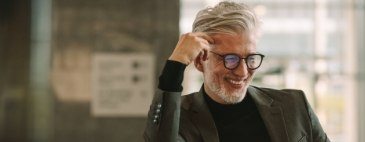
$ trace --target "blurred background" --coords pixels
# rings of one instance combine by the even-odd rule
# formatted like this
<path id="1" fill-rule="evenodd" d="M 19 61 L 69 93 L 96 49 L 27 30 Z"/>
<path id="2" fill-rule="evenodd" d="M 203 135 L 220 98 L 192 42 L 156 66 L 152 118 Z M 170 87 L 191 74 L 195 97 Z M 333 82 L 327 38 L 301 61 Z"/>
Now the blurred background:
<path id="1" fill-rule="evenodd" d="M 176 44 L 180 34 L 191 31 L 191 25 L 199 9 L 217 4 L 220 0 L 90 0 L 0 0 L 0 142 L 143 142 L 142 135 L 150 103 L 157 84 L 157 79 L 163 66 Z M 264 62 L 256 75 L 253 85 L 280 89 L 291 88 L 304 90 L 322 125 L 333 142 L 365 142 L 365 104 L 361 102 L 365 100 L 365 35 L 365 1 L 358 0 L 236 0 L 249 4 L 263 20 L 262 33 L 258 46 L 258 51 L 266 55 Z M 189 65 L 185 73 L 184 86 L 184 94 L 198 91 L 202 82 L 201 74 Z"/>

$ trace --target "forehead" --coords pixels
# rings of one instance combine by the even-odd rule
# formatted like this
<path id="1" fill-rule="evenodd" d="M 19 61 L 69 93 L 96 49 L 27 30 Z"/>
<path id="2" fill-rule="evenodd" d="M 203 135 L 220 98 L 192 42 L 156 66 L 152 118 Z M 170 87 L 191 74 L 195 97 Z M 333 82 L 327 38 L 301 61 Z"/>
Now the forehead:
<path id="1" fill-rule="evenodd" d="M 213 51 L 218 51 L 221 53 L 230 53 L 243 54 L 247 54 L 251 53 L 256 52 L 256 40 L 253 35 L 244 33 L 240 34 L 233 34 L 221 33 L 218 33 L 210 35 L 212 39 L 213 37 L 214 42 Z"/>

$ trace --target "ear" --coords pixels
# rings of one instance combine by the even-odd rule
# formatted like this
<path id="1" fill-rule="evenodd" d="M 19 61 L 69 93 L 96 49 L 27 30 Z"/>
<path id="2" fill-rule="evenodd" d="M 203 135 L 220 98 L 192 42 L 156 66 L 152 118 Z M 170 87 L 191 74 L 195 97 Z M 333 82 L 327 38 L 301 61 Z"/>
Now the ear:
<path id="1" fill-rule="evenodd" d="M 194 64 L 198 71 L 199 69 L 200 72 L 204 72 L 203 65 L 203 60 L 204 62 L 203 57 L 203 56 L 204 55 L 200 54 L 195 58 L 194 63 Z"/>

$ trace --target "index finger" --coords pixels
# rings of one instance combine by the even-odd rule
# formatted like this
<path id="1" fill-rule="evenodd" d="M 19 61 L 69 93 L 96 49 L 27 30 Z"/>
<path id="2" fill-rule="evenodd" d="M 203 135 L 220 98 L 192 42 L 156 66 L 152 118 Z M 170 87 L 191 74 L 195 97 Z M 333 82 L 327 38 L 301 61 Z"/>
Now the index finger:
<path id="1" fill-rule="evenodd" d="M 200 38 L 201 37 L 209 42 L 209 44 L 214 44 L 214 39 L 212 38 L 207 34 L 202 32 L 198 32 L 197 34 Z"/>

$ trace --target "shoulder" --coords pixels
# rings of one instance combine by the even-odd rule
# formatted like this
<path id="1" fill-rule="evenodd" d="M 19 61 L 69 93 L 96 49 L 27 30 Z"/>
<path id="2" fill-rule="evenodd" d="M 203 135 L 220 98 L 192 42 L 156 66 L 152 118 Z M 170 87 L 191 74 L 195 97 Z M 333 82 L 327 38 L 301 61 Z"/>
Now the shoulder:
<path id="1" fill-rule="evenodd" d="M 302 90 L 294 89 L 277 89 L 260 87 L 254 86 L 250 86 L 259 94 L 263 94 L 269 97 L 275 101 L 284 104 L 291 106 L 296 106 L 300 105 L 305 106 L 307 102 L 306 96 L 304 92 Z"/>
<path id="2" fill-rule="evenodd" d="M 250 86 L 253 88 L 258 91 L 268 95 L 271 97 L 278 98 L 284 98 L 288 97 L 290 98 L 295 97 L 299 97 L 299 98 L 303 97 L 304 93 L 302 90 L 294 89 L 279 89 L 267 88 L 254 86 Z"/>
<path id="3" fill-rule="evenodd" d="M 255 95 L 266 96 L 272 100 L 272 106 L 279 106 L 282 110 L 284 112 L 284 116 L 292 118 L 300 119 L 304 119 L 306 118 L 307 119 L 302 122 L 309 120 L 309 113 L 310 106 L 307 100 L 306 96 L 302 90 L 292 89 L 275 89 L 269 88 L 253 87 L 257 94 Z"/>
<path id="4" fill-rule="evenodd" d="M 303 91 L 302 90 L 294 89 L 277 89 L 269 88 L 254 86 L 249 86 L 252 87 L 260 91 L 271 94 L 290 94 L 295 93 L 293 94 L 303 93 Z"/>

